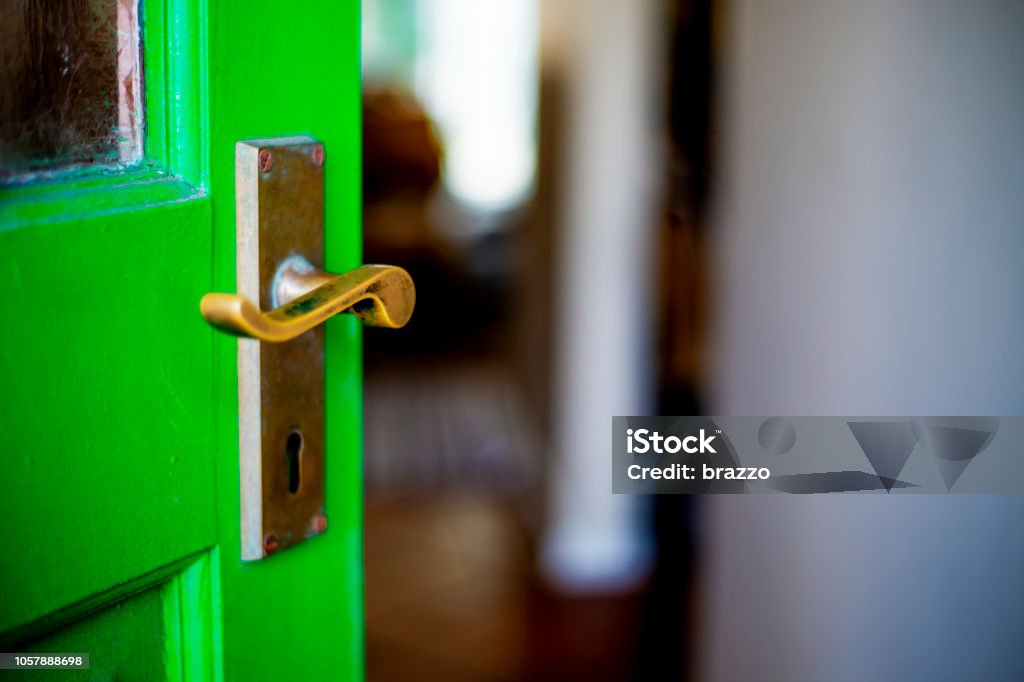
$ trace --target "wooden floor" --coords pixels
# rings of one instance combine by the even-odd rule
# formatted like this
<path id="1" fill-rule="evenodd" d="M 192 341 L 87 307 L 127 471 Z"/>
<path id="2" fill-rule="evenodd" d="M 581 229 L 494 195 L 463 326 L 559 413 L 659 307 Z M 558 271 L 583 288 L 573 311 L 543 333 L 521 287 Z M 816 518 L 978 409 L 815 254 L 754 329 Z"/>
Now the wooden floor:
<path id="1" fill-rule="evenodd" d="M 491 498 L 479 496 L 454 496 L 431 500 L 367 506 L 365 520 L 367 679 L 372 682 L 415 680 L 478 681 L 519 680 L 638 680 L 634 658 L 640 614 L 641 594 L 609 599 L 566 600 L 547 593 L 535 580 L 528 540 L 518 526 L 512 508 Z"/>
<path id="2" fill-rule="evenodd" d="M 526 550 L 508 516 L 498 507 L 483 500 L 455 499 L 366 510 L 366 624 L 368 677 L 369 681 L 425 679 L 448 680 L 517 680 L 522 667 L 526 625 L 525 592 Z"/>
<path id="3" fill-rule="evenodd" d="M 570 599 L 551 593 L 537 576 L 535 555 L 542 511 L 544 451 L 531 431 L 508 364 L 498 354 L 425 359 L 393 355 L 367 362 L 364 467 L 366 484 L 365 541 L 367 679 L 372 682 L 445 680 L 449 682 L 515 680 L 546 681 L 683 679 L 682 668 L 671 659 L 682 656 L 681 627 L 670 620 L 683 609 L 662 594 L 645 591 L 608 598 Z M 674 573 L 665 584 L 680 583 Z"/>

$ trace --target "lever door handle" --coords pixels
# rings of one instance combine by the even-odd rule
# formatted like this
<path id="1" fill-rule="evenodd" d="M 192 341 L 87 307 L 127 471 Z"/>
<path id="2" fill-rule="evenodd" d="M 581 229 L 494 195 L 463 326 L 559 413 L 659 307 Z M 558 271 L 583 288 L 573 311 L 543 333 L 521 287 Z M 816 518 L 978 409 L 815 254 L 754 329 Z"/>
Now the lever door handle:
<path id="1" fill-rule="evenodd" d="M 279 307 L 265 313 L 244 296 L 236 294 L 208 293 L 201 299 L 200 306 L 203 317 L 214 327 L 229 334 L 275 343 L 289 341 L 317 326 L 333 315 L 349 311 L 368 326 L 400 328 L 410 319 L 415 303 L 415 289 L 411 276 L 401 267 L 382 265 L 366 265 L 340 275 L 330 274 L 316 268 L 300 257 L 292 256 L 279 267 L 273 282 L 272 302 Z"/>
<path id="2" fill-rule="evenodd" d="M 409 274 L 399 267 L 368 264 L 343 274 L 329 274 L 313 266 L 323 263 L 325 227 L 325 145 L 316 139 L 304 136 L 237 141 L 235 169 L 235 238 L 236 294 L 212 293 L 203 297 L 199 307 L 206 320 L 219 330 L 246 338 L 236 344 L 237 357 L 241 559 L 256 561 L 326 532 L 328 524 L 325 490 L 326 409 L 333 409 L 337 423 L 355 425 L 358 415 L 347 388 L 358 373 L 359 339 L 354 334 L 338 334 L 328 354 L 321 322 L 341 312 L 350 312 L 368 325 L 397 328 L 409 322 L 415 303 L 415 289 Z M 358 219 L 340 208 L 335 236 L 336 254 L 353 253 Z M 358 154 L 342 157 L 337 198 L 344 204 L 349 201 Z M 333 375 L 328 370 L 328 358 L 334 358 Z"/>

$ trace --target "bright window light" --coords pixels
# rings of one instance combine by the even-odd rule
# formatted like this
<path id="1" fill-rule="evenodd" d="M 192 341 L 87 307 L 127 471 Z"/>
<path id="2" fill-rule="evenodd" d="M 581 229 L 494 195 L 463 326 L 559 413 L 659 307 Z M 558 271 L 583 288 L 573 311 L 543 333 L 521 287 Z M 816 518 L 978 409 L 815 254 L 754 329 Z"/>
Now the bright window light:
<path id="1" fill-rule="evenodd" d="M 537 8 L 534 0 L 419 0 L 418 5 L 418 49 L 415 74 L 415 90 L 436 123 L 445 146 L 444 180 L 447 191 L 459 202 L 476 211 L 495 212 L 515 208 L 527 198 L 533 186 L 536 161 L 535 123 L 537 94 Z"/>

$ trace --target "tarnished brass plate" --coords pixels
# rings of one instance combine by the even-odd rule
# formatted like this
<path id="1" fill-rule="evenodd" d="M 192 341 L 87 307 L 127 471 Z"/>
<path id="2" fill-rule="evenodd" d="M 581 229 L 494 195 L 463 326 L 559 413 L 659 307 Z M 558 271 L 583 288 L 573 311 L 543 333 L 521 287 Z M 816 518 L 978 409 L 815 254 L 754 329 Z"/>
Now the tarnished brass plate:
<path id="1" fill-rule="evenodd" d="M 246 338 L 238 340 L 241 501 L 241 559 L 258 560 L 325 531 L 324 508 L 324 352 L 322 327 L 317 327 L 285 343 L 272 344 Z M 323 146 L 307 136 L 238 142 L 236 146 L 237 268 L 238 292 L 259 303 L 260 310 L 271 310 L 282 303 L 273 299 L 274 277 L 280 265 L 289 257 L 298 254 L 317 267 L 323 268 L 323 223 L 324 217 Z"/>

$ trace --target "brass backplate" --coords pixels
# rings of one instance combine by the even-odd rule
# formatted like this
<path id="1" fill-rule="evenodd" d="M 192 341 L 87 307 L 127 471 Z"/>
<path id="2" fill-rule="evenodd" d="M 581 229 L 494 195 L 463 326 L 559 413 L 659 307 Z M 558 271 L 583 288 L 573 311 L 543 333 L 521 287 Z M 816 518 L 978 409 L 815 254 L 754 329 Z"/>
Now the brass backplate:
<path id="1" fill-rule="evenodd" d="M 324 352 L 322 327 L 318 327 L 290 341 L 274 345 L 240 337 L 238 344 L 241 500 L 241 559 L 258 560 L 324 531 Z M 273 280 L 279 267 L 289 256 L 300 255 L 317 267 L 323 267 L 324 178 L 322 145 L 310 137 L 294 137 L 237 142 L 236 148 L 237 260 L 237 291 L 257 302 L 263 311 L 277 307 L 281 302 L 273 300 Z"/>

